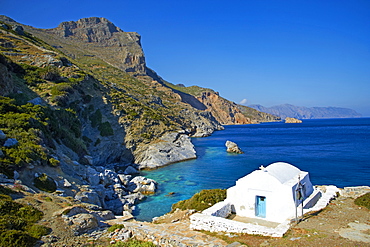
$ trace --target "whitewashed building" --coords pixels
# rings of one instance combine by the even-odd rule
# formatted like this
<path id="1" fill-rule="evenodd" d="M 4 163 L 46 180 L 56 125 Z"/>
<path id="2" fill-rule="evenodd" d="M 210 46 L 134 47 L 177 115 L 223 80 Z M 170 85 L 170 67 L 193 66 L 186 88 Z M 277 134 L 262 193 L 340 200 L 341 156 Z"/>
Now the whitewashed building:
<path id="1" fill-rule="evenodd" d="M 197 213 L 190 216 L 190 228 L 197 230 L 205 230 L 213 232 L 221 231 L 226 232 L 233 232 L 266 235 L 264 236 L 282 237 L 284 233 L 288 230 L 292 219 L 302 216 L 302 214 L 312 211 L 316 211 L 326 207 L 329 201 L 336 196 L 339 190 L 336 186 L 328 186 L 314 187 L 310 180 L 308 172 L 302 171 L 293 165 L 283 162 L 277 162 L 265 167 L 261 166 L 259 170 L 256 170 L 249 174 L 237 180 L 235 185 L 227 189 L 227 197 L 224 201 L 220 202 L 205 210 L 201 213 Z M 230 216 L 236 217 L 240 220 L 231 220 Z"/>
<path id="2" fill-rule="evenodd" d="M 277 162 L 265 167 L 261 166 L 259 170 L 256 170 L 236 181 L 236 185 L 227 189 L 227 201 L 231 203 L 232 207 L 232 212 L 239 216 L 253 218 L 260 218 L 268 221 L 277 222 L 282 222 L 289 218 L 295 217 L 297 207 L 303 203 L 303 207 L 308 207 L 314 205 L 320 196 L 320 192 L 314 188 L 310 180 L 308 172 L 302 171 L 295 167 L 287 163 L 281 162 Z"/>

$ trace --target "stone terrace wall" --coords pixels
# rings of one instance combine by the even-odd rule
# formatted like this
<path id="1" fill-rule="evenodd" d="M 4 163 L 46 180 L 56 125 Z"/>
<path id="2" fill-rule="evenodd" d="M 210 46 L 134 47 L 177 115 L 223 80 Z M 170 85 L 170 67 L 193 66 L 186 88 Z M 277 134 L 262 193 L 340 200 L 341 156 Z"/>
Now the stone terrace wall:
<path id="1" fill-rule="evenodd" d="M 278 237 L 282 237 L 285 232 L 290 228 L 288 222 L 281 224 L 276 228 L 271 228 L 259 225 L 247 223 L 239 222 L 227 219 L 226 219 L 231 213 L 231 209 L 232 205 L 226 201 L 222 201 L 205 210 L 201 213 L 197 213 L 190 216 L 190 228 L 194 230 L 205 230 L 213 232 L 230 232 L 239 233 L 258 234 L 266 236 Z"/>
<path id="2" fill-rule="evenodd" d="M 275 228 L 271 228 L 259 225 L 249 223 L 245 223 L 214 216 L 206 215 L 199 213 L 197 213 L 190 216 L 190 228 L 193 230 L 204 230 L 212 232 L 231 232 L 238 233 L 257 234 L 265 236 L 278 237 L 282 237 L 285 232 L 289 229 L 289 222 L 285 222 L 281 224 Z"/>

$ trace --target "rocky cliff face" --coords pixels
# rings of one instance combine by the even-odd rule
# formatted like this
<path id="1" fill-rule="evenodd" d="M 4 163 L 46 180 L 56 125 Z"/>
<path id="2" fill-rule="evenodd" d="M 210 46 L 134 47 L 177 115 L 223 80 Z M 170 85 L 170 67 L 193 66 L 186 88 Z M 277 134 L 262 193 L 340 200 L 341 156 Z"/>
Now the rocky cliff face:
<path id="1" fill-rule="evenodd" d="M 84 49 L 86 53 L 82 54 L 82 56 L 95 56 L 100 58 L 110 64 L 126 72 L 131 72 L 135 74 L 144 75 L 146 74 L 146 66 L 144 54 L 140 42 L 141 36 L 134 32 L 125 32 L 116 26 L 111 22 L 104 18 L 91 17 L 81 19 L 75 22 L 76 21 L 62 22 L 57 28 L 45 30 L 42 31 L 61 38 L 63 38 L 70 43 L 79 46 Z M 81 56 L 79 52 L 64 46 L 64 45 L 57 41 L 51 44 L 63 50 L 64 48 L 71 56 Z"/>
<path id="2" fill-rule="evenodd" d="M 200 102 L 206 106 L 207 111 L 210 111 L 215 118 L 222 124 L 226 125 L 235 124 L 251 124 L 252 120 L 244 115 L 238 107 L 236 103 L 231 102 L 221 97 L 220 97 L 218 93 L 208 92 L 203 92 L 201 96 L 196 97 Z"/>

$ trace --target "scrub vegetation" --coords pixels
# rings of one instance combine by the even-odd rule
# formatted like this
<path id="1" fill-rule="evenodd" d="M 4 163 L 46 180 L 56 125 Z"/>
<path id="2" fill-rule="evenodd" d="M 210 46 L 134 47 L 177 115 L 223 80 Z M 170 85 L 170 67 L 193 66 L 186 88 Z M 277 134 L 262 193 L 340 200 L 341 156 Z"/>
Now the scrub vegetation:
<path id="1" fill-rule="evenodd" d="M 9 195 L 5 195 L 4 193 L 10 193 L 9 189 L 7 189 L 1 186 L 0 193 L 0 247 L 21 246 L 34 246 L 37 240 L 41 238 L 44 235 L 48 234 L 49 229 L 43 226 L 34 224 L 42 218 L 43 214 L 42 212 L 29 205 L 23 205 L 14 201 Z"/>
<path id="2" fill-rule="evenodd" d="M 155 247 L 156 245 L 151 242 L 147 242 L 133 239 L 126 242 L 118 242 L 109 246 L 113 247 Z"/>
<path id="3" fill-rule="evenodd" d="M 172 211 L 170 212 L 173 212 L 178 208 L 182 210 L 191 209 L 198 210 L 196 211 L 201 211 L 206 209 L 217 203 L 226 199 L 226 189 L 213 189 L 209 190 L 202 190 L 201 192 L 197 193 L 187 200 L 180 201 L 172 205 Z"/>
<path id="4" fill-rule="evenodd" d="M 355 199 L 354 203 L 359 206 L 365 207 L 370 210 L 370 192 L 368 193 L 367 193 Z"/>

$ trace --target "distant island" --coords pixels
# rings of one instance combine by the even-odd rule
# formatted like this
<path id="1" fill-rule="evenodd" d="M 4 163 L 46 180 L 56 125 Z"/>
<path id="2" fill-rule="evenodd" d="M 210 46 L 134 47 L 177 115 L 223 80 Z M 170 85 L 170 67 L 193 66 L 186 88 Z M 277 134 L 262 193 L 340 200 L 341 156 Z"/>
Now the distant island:
<path id="1" fill-rule="evenodd" d="M 347 108 L 335 107 L 309 107 L 297 106 L 289 104 L 285 104 L 269 107 L 265 107 L 261 105 L 249 105 L 249 107 L 253 108 L 259 111 L 267 113 L 278 116 L 282 119 L 284 119 L 288 117 L 292 118 L 303 119 L 309 119 L 330 118 L 353 118 L 362 117 L 362 115 L 352 109 Z"/>

